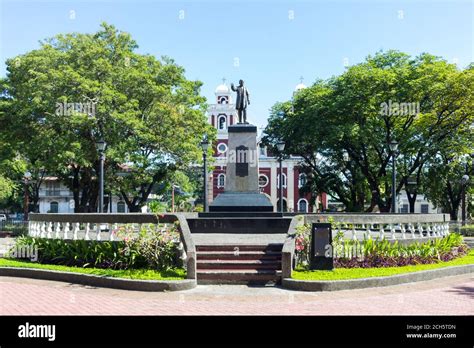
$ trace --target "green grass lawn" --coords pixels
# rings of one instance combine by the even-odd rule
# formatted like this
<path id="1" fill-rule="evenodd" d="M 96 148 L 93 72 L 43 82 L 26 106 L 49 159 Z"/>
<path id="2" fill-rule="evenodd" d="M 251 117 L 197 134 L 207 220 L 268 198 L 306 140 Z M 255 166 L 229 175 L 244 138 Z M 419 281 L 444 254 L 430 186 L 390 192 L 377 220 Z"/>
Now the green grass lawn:
<path id="1" fill-rule="evenodd" d="M 452 266 L 457 266 L 461 265 L 474 264 L 474 250 L 471 250 L 468 255 L 446 262 L 442 262 L 434 264 L 429 264 L 415 265 L 396 267 L 364 268 L 336 268 L 332 271 L 313 271 L 295 270 L 292 274 L 292 279 L 305 280 L 342 280 L 362 278 L 390 276 L 395 275 L 427 270 L 437 269 Z"/>
<path id="2" fill-rule="evenodd" d="M 143 280 L 181 280 L 186 278 L 186 273 L 184 269 L 175 269 L 167 271 L 143 270 L 139 269 L 123 270 L 73 267 L 58 265 L 41 264 L 28 261 L 14 259 L 0 258 L 0 267 L 7 267 L 30 268 L 51 270 L 80 273 L 119 278 Z"/>

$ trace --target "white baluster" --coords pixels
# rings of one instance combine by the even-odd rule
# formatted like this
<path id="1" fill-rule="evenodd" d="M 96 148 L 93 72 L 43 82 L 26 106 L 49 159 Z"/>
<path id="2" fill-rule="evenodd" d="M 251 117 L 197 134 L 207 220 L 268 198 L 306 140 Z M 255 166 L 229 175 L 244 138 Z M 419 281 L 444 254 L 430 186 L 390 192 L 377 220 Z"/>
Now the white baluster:
<path id="1" fill-rule="evenodd" d="M 384 232 L 384 228 L 383 224 L 380 224 L 379 227 L 379 234 L 380 240 L 383 240 L 385 237 Z"/>
<path id="2" fill-rule="evenodd" d="M 395 232 L 395 226 L 394 224 L 390 224 L 389 227 L 390 227 L 391 235 L 391 239 L 394 240 L 396 239 Z"/>
<path id="3" fill-rule="evenodd" d="M 65 224 L 63 223 L 64 228 L 63 229 L 63 239 L 68 239 L 68 233 L 70 228 L 70 224 L 71 223 L 67 222 Z"/>
<path id="4" fill-rule="evenodd" d="M 73 235 L 73 240 L 77 240 L 77 237 L 80 226 L 78 225 L 80 225 L 77 221 L 75 224 L 74 222 Z"/>
<path id="5" fill-rule="evenodd" d="M 449 227 L 449 223 L 445 223 L 445 229 L 446 235 L 449 235 L 450 234 Z"/>
<path id="6" fill-rule="evenodd" d="M 60 222 L 55 222 L 55 237 L 53 238 L 58 239 L 60 238 L 60 234 L 61 224 Z"/>
<path id="7" fill-rule="evenodd" d="M 420 236 L 420 238 L 424 238 L 423 231 L 423 227 L 419 222 L 418 224 L 418 228 Z"/>
<path id="8" fill-rule="evenodd" d="M 85 226 L 85 234 L 84 239 L 86 240 L 90 240 L 89 234 L 90 230 L 90 224 L 88 221 Z"/>
<path id="9" fill-rule="evenodd" d="M 96 223 L 96 231 L 97 237 L 96 235 L 96 240 L 100 241 L 101 239 L 101 227 L 100 223 Z"/>
<path id="10" fill-rule="evenodd" d="M 426 226 L 427 236 L 430 237 L 435 236 L 430 232 L 432 232 L 430 224 L 427 224 Z"/>
<path id="11" fill-rule="evenodd" d="M 406 235 L 405 232 L 406 234 L 405 224 L 403 223 L 401 223 L 401 229 L 402 239 L 406 239 Z"/>
<path id="12" fill-rule="evenodd" d="M 442 229 L 440 224 L 437 224 L 435 225 L 437 230 L 439 231 L 437 232 L 441 235 L 440 236 L 444 237 L 444 230 Z"/>
<path id="13" fill-rule="evenodd" d="M 371 239 L 371 231 L 372 225 L 367 224 L 366 227 L 366 231 L 367 239 Z"/>
<path id="14" fill-rule="evenodd" d="M 355 242 L 357 239 L 355 225 L 354 223 L 352 226 L 352 238 Z"/>
<path id="15" fill-rule="evenodd" d="M 42 238 L 46 237 L 46 222 L 42 222 L 41 226 L 41 230 L 40 237 Z"/>
<path id="16" fill-rule="evenodd" d="M 119 224 L 115 223 L 113 224 L 113 228 L 110 232 L 110 241 L 114 241 L 114 232 L 115 234 L 118 229 L 118 225 Z"/>
<path id="17" fill-rule="evenodd" d="M 408 226 L 411 233 L 411 238 L 414 239 L 415 239 L 415 229 L 412 223 L 410 223 L 409 226 Z"/>
<path id="18" fill-rule="evenodd" d="M 432 229 L 435 236 L 439 237 L 443 236 L 441 234 L 441 232 L 438 228 L 438 225 L 435 223 L 432 224 Z"/>
<path id="19" fill-rule="evenodd" d="M 53 222 L 49 222 L 48 224 L 47 231 L 47 237 L 49 240 L 52 236 L 53 228 Z"/>

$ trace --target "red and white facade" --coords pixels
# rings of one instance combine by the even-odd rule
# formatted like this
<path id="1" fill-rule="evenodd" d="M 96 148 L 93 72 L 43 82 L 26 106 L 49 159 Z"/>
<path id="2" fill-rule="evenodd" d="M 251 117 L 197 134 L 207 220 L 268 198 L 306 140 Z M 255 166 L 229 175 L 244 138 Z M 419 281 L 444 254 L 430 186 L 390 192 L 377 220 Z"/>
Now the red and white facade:
<path id="1" fill-rule="evenodd" d="M 215 104 L 211 104 L 208 109 L 208 122 L 217 129 L 217 141 L 214 145 L 214 170 L 209 177 L 209 190 L 208 195 L 210 202 L 220 193 L 224 192 L 226 176 L 226 160 L 228 136 L 227 127 L 238 122 L 238 117 L 232 99 L 231 89 L 226 84 L 220 84 L 215 91 Z M 315 204 L 311 205 L 311 194 L 300 194 L 300 189 L 306 181 L 306 175 L 300 172 L 300 157 L 291 156 L 283 161 L 283 197 L 285 210 L 289 212 L 316 212 L 327 207 L 327 198 L 325 193 L 316 198 Z M 267 195 L 274 206 L 274 210 L 277 211 L 279 195 L 279 176 L 280 172 L 278 159 L 271 154 L 265 147 L 259 147 L 259 185 L 261 192 Z M 297 89 L 304 87 L 300 84 Z M 260 139 L 256 139 L 258 144 Z"/>

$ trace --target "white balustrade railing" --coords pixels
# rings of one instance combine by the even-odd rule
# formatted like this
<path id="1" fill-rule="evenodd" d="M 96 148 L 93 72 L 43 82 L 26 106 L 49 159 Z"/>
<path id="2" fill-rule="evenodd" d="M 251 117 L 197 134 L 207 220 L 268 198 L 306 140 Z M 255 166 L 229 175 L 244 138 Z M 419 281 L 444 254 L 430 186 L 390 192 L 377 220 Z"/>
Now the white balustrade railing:
<path id="1" fill-rule="evenodd" d="M 138 232 L 143 228 L 150 230 L 152 226 L 158 223 L 170 223 L 177 218 L 170 215 L 164 220 L 171 219 L 171 221 L 158 221 L 153 214 L 142 214 L 142 216 L 130 214 L 130 217 L 125 217 L 124 214 L 31 214 L 28 228 L 30 236 L 53 239 L 89 240 L 106 241 L 112 241 L 120 239 L 116 232 L 121 228 L 126 227 L 128 231 Z M 142 219 L 143 223 L 134 221 Z M 114 221 L 114 217 L 118 217 L 117 221 Z"/>
<path id="2" fill-rule="evenodd" d="M 311 214 L 305 215 L 305 223 L 325 222 L 332 221 L 334 233 L 344 233 L 344 239 L 360 240 L 372 238 L 394 240 L 403 240 L 437 238 L 443 237 L 449 235 L 449 216 L 445 214 L 351 214 Z"/>

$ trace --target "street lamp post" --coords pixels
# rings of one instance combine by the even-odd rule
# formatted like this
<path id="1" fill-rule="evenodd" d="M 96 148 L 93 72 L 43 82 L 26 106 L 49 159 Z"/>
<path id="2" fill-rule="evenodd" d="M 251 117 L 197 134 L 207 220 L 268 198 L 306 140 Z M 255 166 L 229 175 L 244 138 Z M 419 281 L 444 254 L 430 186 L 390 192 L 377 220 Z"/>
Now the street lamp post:
<path id="1" fill-rule="evenodd" d="M 205 134 L 201 143 L 200 143 L 203 154 L 203 165 L 204 189 L 204 212 L 208 212 L 208 203 L 207 190 L 208 192 L 207 183 L 207 152 L 209 147 L 209 143 L 208 139 L 207 134 Z"/>
<path id="2" fill-rule="evenodd" d="M 278 157 L 279 163 L 279 171 L 280 169 L 279 176 L 279 209 L 280 213 L 283 213 L 283 168 L 282 164 L 283 158 L 283 152 L 285 148 L 285 144 L 283 141 L 279 141 L 276 145 L 279 153 L 279 159 Z"/>
<path id="3" fill-rule="evenodd" d="M 99 213 L 103 213 L 104 201 L 104 170 L 105 154 L 106 142 L 101 138 L 100 140 L 96 142 L 96 146 L 98 151 L 99 151 L 100 157 L 100 173 L 99 192 Z"/>
<path id="4" fill-rule="evenodd" d="M 469 176 L 466 174 L 462 176 L 461 181 L 461 186 L 462 184 L 461 190 L 462 188 L 461 195 L 461 210 L 462 208 L 461 217 L 461 223 L 463 227 L 466 223 L 466 187 L 469 180 Z"/>
<path id="5" fill-rule="evenodd" d="M 392 155 L 392 213 L 396 213 L 397 212 L 396 207 L 396 159 L 397 155 L 398 143 L 396 140 L 391 140 L 389 144 L 389 147 L 391 151 Z"/>
<path id="6" fill-rule="evenodd" d="M 29 207 L 29 188 L 28 190 L 29 183 L 29 179 L 30 181 L 32 175 L 31 174 L 28 170 L 24 175 L 24 192 L 24 221 L 27 221 L 28 219 Z"/>

